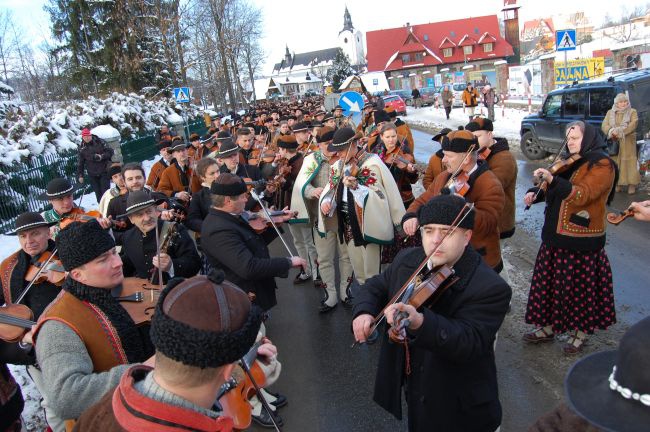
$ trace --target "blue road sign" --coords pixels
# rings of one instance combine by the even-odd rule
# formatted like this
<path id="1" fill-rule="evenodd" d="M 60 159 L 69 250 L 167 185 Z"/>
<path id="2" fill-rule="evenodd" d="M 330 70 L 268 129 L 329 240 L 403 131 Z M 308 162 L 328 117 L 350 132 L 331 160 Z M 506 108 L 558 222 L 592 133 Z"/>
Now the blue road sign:
<path id="1" fill-rule="evenodd" d="M 564 30 L 556 30 L 556 51 L 568 51 L 576 49 L 576 29 L 566 29 Z"/>
<path id="2" fill-rule="evenodd" d="M 173 89 L 174 95 L 176 102 L 181 103 L 186 103 L 190 102 L 190 88 L 188 87 L 178 87 L 180 88 L 175 88 Z"/>
<path id="3" fill-rule="evenodd" d="M 342 94 L 339 100 L 339 104 L 344 109 L 344 115 L 348 116 L 352 113 L 360 113 L 364 106 L 364 103 L 362 95 L 354 91 L 349 91 Z"/>

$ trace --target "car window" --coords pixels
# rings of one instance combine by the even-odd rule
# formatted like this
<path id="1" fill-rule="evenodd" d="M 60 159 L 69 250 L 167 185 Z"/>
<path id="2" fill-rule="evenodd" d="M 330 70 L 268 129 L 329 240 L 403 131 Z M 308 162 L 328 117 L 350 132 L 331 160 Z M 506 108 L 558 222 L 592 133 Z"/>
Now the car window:
<path id="1" fill-rule="evenodd" d="M 559 116 L 560 114 L 562 103 L 562 94 L 556 94 L 552 95 L 549 95 L 546 100 L 544 104 L 543 111 L 546 116 Z"/>
<path id="2" fill-rule="evenodd" d="M 591 117 L 604 117 L 609 109 L 612 107 L 616 91 L 613 87 L 604 88 L 591 89 L 589 93 L 590 98 L 589 103 L 589 111 Z"/>
<path id="3" fill-rule="evenodd" d="M 587 92 L 583 90 L 584 91 L 578 91 L 568 92 L 564 94 L 564 117 L 585 117 L 586 99 Z"/>
<path id="4" fill-rule="evenodd" d="M 399 96 L 387 96 L 383 98 L 385 102 L 390 102 L 397 101 L 399 98 Z"/>

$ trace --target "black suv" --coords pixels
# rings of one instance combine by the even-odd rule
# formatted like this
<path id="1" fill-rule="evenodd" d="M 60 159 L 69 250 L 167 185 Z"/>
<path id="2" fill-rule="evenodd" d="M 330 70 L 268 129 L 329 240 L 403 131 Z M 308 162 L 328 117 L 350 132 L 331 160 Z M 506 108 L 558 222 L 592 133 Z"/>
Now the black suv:
<path id="1" fill-rule="evenodd" d="M 637 110 L 639 121 L 637 132 L 637 140 L 641 140 L 650 128 L 650 70 L 645 69 L 616 75 L 603 80 L 597 80 L 576 84 L 552 91 L 547 95 L 540 112 L 525 117 L 521 123 L 521 148 L 523 153 L 528 159 L 535 160 L 544 158 L 548 153 L 557 153 L 561 147 L 564 141 L 566 125 L 573 121 L 582 120 L 590 123 L 599 130 L 607 112 L 612 106 L 616 94 L 628 92 L 632 107 Z"/>

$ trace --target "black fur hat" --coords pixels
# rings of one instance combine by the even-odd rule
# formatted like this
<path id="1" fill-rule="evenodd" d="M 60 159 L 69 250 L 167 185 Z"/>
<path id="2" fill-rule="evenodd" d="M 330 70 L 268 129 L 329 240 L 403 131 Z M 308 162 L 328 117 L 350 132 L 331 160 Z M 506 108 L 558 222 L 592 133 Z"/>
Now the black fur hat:
<path id="1" fill-rule="evenodd" d="M 448 226 L 452 225 L 454 221 L 464 207 L 466 203 L 465 199 L 456 195 L 438 195 L 428 201 L 425 205 L 421 206 L 418 210 L 417 216 L 420 226 L 431 224 L 447 225 Z M 458 226 L 461 228 L 473 229 L 475 216 L 473 210 L 469 213 Z"/>
<path id="2" fill-rule="evenodd" d="M 59 232 L 56 238 L 56 246 L 58 251 L 58 255 L 66 271 L 77 268 L 93 260 L 111 249 L 115 247 L 115 243 L 108 231 L 102 228 L 96 220 L 92 220 L 84 223 L 75 221 Z"/>
<path id="3" fill-rule="evenodd" d="M 450 131 L 446 136 L 446 139 L 441 140 L 441 146 L 442 150 L 457 153 L 463 153 L 468 152 L 472 147 L 474 151 L 478 150 L 478 140 L 470 131 L 464 130 Z"/>
<path id="4" fill-rule="evenodd" d="M 186 365 L 202 368 L 215 368 L 232 363 L 240 359 L 248 352 L 255 341 L 261 324 L 263 312 L 258 306 L 252 304 L 247 294 L 235 285 L 225 280 L 223 272 L 212 270 L 208 276 L 201 275 L 184 280 L 180 278 L 172 279 L 162 293 L 153 316 L 150 331 L 151 339 L 157 351 L 170 358 Z"/>

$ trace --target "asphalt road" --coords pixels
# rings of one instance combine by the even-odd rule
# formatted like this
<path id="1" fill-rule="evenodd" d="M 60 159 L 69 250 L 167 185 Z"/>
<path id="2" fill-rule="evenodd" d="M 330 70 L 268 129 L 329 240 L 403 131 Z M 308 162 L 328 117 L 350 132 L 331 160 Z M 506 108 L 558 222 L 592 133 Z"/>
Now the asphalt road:
<path id="1" fill-rule="evenodd" d="M 321 293 L 310 284 L 293 285 L 294 272 L 288 279 L 279 279 L 278 302 L 267 324 L 268 334 L 279 349 L 279 358 L 282 363 L 282 374 L 272 389 L 286 395 L 290 403 L 279 412 L 284 421 L 283 431 L 393 431 L 406 430 L 406 422 L 397 420 L 373 403 L 372 394 L 379 346 L 352 347 L 351 312 L 339 306 L 329 314 L 321 315 L 316 313 Z M 520 204 L 517 210 L 518 231 L 505 248 L 510 261 L 509 270 L 514 292 L 512 312 L 508 315 L 499 335 L 496 354 L 500 386 L 500 396 L 504 412 L 501 432 L 524 431 L 538 417 L 553 408 L 562 398 L 562 378 L 574 360 L 562 357 L 557 344 L 540 347 L 526 347 L 520 341 L 521 333 L 529 328 L 523 324 L 523 313 L 532 266 L 539 243 L 543 206 L 537 205 L 526 213 Z M 626 328 L 648 314 L 650 295 L 644 277 L 648 267 L 647 249 L 649 225 L 627 219 L 621 226 L 609 228 L 607 251 L 613 268 L 619 324 L 595 338 L 585 353 L 601 349 L 613 349 Z M 414 131 L 417 160 L 424 163 L 436 149 L 429 134 Z M 541 164 L 519 161 L 517 197 L 522 197 L 532 178 L 532 171 Z M 630 198 L 623 193 L 614 200 L 614 207 L 624 209 Z M 272 256 L 287 255 L 278 240 L 271 245 Z M 639 200 L 647 198 L 639 194 L 635 198 Z M 264 430 L 253 426 L 250 430 Z"/>

